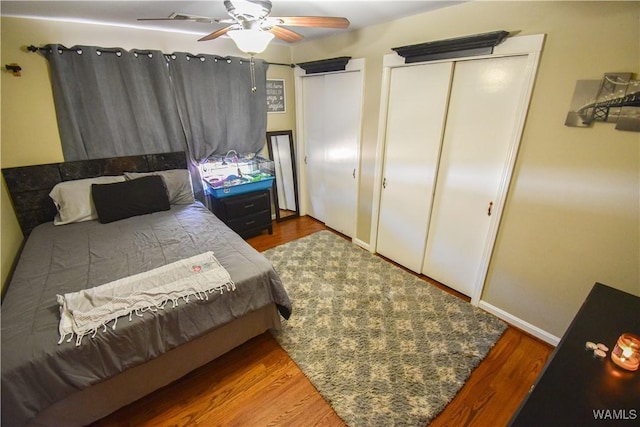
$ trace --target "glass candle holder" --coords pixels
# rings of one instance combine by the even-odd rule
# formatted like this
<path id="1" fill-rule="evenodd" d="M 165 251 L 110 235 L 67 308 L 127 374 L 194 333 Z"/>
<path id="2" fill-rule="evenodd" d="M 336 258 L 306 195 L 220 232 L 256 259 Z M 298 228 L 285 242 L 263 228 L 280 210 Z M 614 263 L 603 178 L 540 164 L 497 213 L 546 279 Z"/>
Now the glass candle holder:
<path id="1" fill-rule="evenodd" d="M 611 354 L 612 361 L 617 365 L 629 371 L 637 371 L 640 365 L 640 337 L 630 333 L 623 333 L 618 339 L 616 344 Z"/>

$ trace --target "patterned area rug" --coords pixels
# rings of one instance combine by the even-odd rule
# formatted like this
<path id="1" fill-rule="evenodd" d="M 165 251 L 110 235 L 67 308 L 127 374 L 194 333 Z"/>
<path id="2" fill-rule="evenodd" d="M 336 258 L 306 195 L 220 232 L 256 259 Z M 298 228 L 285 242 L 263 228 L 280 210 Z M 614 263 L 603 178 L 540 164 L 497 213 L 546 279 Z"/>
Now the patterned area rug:
<path id="1" fill-rule="evenodd" d="M 425 426 L 452 400 L 475 368 L 506 329 L 504 322 L 437 288 L 328 231 L 322 231 L 264 252 L 282 278 L 293 303 L 293 315 L 274 336 L 341 418 L 351 427 L 368 426 Z"/>

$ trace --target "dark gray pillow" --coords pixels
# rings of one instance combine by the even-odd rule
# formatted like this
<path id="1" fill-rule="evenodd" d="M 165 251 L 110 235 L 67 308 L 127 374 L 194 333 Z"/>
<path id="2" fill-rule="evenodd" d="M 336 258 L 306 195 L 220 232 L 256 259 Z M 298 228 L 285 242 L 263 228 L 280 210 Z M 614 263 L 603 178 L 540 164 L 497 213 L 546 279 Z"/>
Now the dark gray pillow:
<path id="1" fill-rule="evenodd" d="M 110 184 L 93 184 L 91 188 L 93 200 L 99 220 L 103 224 L 131 217 L 170 209 L 168 194 L 162 177 L 154 175 L 127 181 Z"/>
<path id="2" fill-rule="evenodd" d="M 125 172 L 124 174 L 127 180 L 140 178 L 140 177 L 152 175 L 158 175 L 162 177 L 167 188 L 170 204 L 190 204 L 194 202 L 194 198 L 191 177 L 189 171 L 185 169 L 174 169 L 172 170 L 168 170 L 143 173 Z"/>

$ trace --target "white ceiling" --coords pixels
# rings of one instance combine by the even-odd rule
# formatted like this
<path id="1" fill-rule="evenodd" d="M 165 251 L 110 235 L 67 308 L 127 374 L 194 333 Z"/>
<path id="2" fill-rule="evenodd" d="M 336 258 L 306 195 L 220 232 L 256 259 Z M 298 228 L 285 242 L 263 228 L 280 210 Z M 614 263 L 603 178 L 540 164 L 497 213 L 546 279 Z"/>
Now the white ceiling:
<path id="1" fill-rule="evenodd" d="M 95 1 L 91 0 L 75 1 L 24 1 L 0 0 L 0 11 L 2 16 L 14 16 L 77 22 L 87 22 L 101 24 L 162 30 L 166 31 L 191 33 L 195 35 L 205 35 L 222 28 L 225 24 L 215 24 L 192 22 L 162 21 L 137 21 L 137 18 L 166 17 L 175 12 L 214 18 L 229 18 L 222 0 L 178 1 Z M 334 33 L 348 31 L 457 4 L 462 1 L 418 0 L 346 0 L 324 0 L 320 1 L 304 0 L 272 0 L 273 4 L 271 16 L 344 16 L 352 23 L 348 29 L 327 29 L 296 27 L 289 28 L 305 36 L 307 40 L 326 36 Z"/>

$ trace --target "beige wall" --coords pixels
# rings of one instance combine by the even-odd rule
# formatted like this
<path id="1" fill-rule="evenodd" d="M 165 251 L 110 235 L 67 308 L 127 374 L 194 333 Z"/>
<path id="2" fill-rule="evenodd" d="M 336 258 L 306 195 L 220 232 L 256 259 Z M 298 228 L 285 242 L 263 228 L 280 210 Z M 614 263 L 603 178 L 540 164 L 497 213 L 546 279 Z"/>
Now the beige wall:
<path id="1" fill-rule="evenodd" d="M 502 29 L 528 34 L 547 33 L 537 80 L 507 203 L 491 263 L 483 297 L 484 301 L 556 336 L 561 336 L 596 280 L 640 295 L 640 134 L 617 131 L 609 124 L 599 124 L 589 129 L 568 128 L 563 125 L 577 79 L 600 79 L 604 72 L 622 71 L 640 72 L 640 2 L 490 2 L 480 1 L 451 7 L 326 39 L 298 44 L 290 50 L 295 63 L 346 55 L 366 59 L 364 120 L 362 129 L 361 178 L 357 238 L 368 243 L 371 223 L 372 190 L 382 71 L 382 56 L 391 52 L 390 47 Z M 62 160 L 45 60 L 41 56 L 20 51 L 19 46 L 57 42 L 67 45 L 86 44 L 225 54 L 238 54 L 224 39 L 209 45 L 194 43 L 195 36 L 2 18 L 2 63 L 18 62 L 25 69 L 20 79 L 2 72 L 2 167 Z M 2 186 L 2 280 L 17 248 L 15 219 L 6 207 L 6 190 Z M 287 79 L 287 115 L 269 115 L 269 130 L 294 129 L 293 78 L 288 68 L 271 67 L 269 77 Z M 275 62 L 291 62 L 287 47 L 271 46 L 262 57 Z"/>
<path id="2" fill-rule="evenodd" d="M 612 124 L 599 124 L 589 129 L 570 128 L 563 125 L 577 79 L 601 79 L 604 72 L 623 71 L 640 73 L 640 2 L 491 2 L 483 1 L 463 4 L 326 39 L 295 45 L 292 58 L 297 62 L 342 56 L 366 59 L 365 106 L 362 132 L 361 175 L 357 238 L 369 242 L 374 166 L 382 72 L 381 59 L 393 47 L 496 30 L 518 31 L 522 35 L 543 33 L 547 35 L 515 171 L 484 291 L 483 301 L 557 337 L 562 335 L 596 280 L 640 296 L 640 133 L 615 131 Z"/>
<path id="3" fill-rule="evenodd" d="M 41 55 L 28 52 L 25 46 L 32 45 L 40 46 L 50 43 L 59 43 L 69 47 L 77 44 L 124 48 L 157 49 L 167 52 L 180 51 L 220 55 L 247 56 L 236 49 L 232 41 L 227 39 L 198 43 L 198 36 L 191 34 L 158 32 L 105 26 L 3 17 L 1 21 L 1 64 L 18 63 L 22 68 L 22 77 L 15 77 L 3 70 L 1 74 L 1 167 L 11 167 L 63 161 L 63 159 L 46 60 Z M 8 196 L 5 183 L 2 178 L 1 197 L 1 280 L 4 285 L 23 239 Z M 267 78 L 285 79 L 287 99 L 287 112 L 283 114 L 268 114 L 268 130 L 282 130 L 295 129 L 295 116 L 292 68 L 270 65 Z M 273 43 L 260 57 L 272 62 L 290 63 L 290 47 Z"/>

